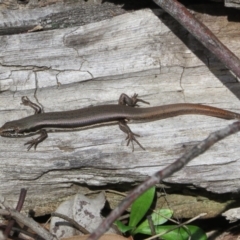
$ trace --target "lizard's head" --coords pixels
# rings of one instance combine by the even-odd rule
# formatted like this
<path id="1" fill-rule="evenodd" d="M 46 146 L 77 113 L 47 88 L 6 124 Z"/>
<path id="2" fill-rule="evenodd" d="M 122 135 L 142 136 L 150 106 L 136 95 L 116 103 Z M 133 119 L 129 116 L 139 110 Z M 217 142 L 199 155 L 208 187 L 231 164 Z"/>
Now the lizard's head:
<path id="1" fill-rule="evenodd" d="M 24 119 L 7 122 L 1 127 L 0 128 L 0 136 L 4 137 L 8 137 L 15 138 L 31 136 L 39 132 L 32 128 L 29 128 L 27 125 L 27 121 L 24 117 Z"/>
<path id="2" fill-rule="evenodd" d="M 20 137 L 24 135 L 21 131 L 19 127 L 15 124 L 14 125 L 14 121 L 10 121 L 12 122 L 8 122 L 3 125 L 0 129 L 0 136 L 5 137 Z"/>

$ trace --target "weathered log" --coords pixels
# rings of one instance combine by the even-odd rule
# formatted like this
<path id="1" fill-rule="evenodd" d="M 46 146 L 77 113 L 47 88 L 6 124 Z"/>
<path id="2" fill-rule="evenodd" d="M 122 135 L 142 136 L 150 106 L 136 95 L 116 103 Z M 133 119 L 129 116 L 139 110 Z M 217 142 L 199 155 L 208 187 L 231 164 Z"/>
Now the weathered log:
<path id="1" fill-rule="evenodd" d="M 0 36 L 0 126 L 8 121 L 21 118 L 33 114 L 31 109 L 20 104 L 21 96 L 27 96 L 41 105 L 45 112 L 70 110 L 95 105 L 116 103 L 121 93 L 132 94 L 136 92 L 143 99 L 150 102 L 152 106 L 174 103 L 188 102 L 205 104 L 239 112 L 239 83 L 235 77 L 182 27 L 162 11 L 158 11 L 158 17 L 149 10 L 143 10 L 114 17 L 110 19 L 85 25 L 84 26 L 12 35 Z M 136 145 L 134 153 L 126 144 L 124 134 L 119 130 L 117 125 L 106 126 L 79 131 L 65 132 L 51 134 L 36 150 L 27 151 L 23 144 L 30 139 L 18 139 L 0 138 L 0 193 L 16 202 L 20 188 L 24 187 L 28 189 L 28 195 L 25 206 L 26 210 L 32 208 L 38 214 L 49 212 L 65 197 L 80 191 L 86 193 L 86 186 L 101 186 L 128 183 L 128 188 L 172 162 L 195 143 L 207 137 L 209 133 L 227 125 L 229 121 L 203 116 L 188 115 L 152 122 L 130 123 L 129 125 L 134 132 L 142 136 L 138 139 L 146 149 L 145 152 Z M 217 144 L 206 153 L 193 161 L 181 171 L 165 181 L 165 183 L 184 184 L 216 193 L 233 193 L 239 190 L 240 182 L 238 133 Z M 236 32 L 240 23 L 228 22 L 225 16 L 212 16 L 198 13 L 197 17 L 203 21 L 227 46 L 239 56 L 240 37 Z"/>

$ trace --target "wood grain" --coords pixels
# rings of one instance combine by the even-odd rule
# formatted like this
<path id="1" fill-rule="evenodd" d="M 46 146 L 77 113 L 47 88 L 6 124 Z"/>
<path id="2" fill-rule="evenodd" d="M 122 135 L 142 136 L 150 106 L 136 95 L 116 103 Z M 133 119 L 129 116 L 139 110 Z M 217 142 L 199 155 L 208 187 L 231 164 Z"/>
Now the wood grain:
<path id="1" fill-rule="evenodd" d="M 150 102 L 152 106 L 181 102 L 200 103 L 239 112 L 239 82 L 229 71 L 181 27 L 162 11 L 158 11 L 158 17 L 149 10 L 141 10 L 83 26 L 14 35 L 0 36 L 0 124 L 32 114 L 32 110 L 20 104 L 21 96 L 26 95 L 43 106 L 45 112 L 75 109 L 92 105 L 116 103 L 121 93 L 133 94 L 138 93 L 141 98 Z M 129 125 L 133 131 L 141 136 L 139 140 L 146 150 L 141 150 L 137 145 L 133 153 L 130 147 L 125 146 L 125 135 L 114 125 L 73 132 L 49 134 L 49 138 L 39 145 L 36 151 L 27 151 L 23 145 L 28 139 L 20 139 L 0 138 L 0 192 L 15 202 L 20 188 L 24 187 L 28 189 L 28 197 L 25 208 L 32 208 L 38 213 L 47 212 L 45 204 L 54 206 L 65 197 L 73 194 L 77 191 L 86 191 L 86 186 L 104 186 L 108 184 L 127 183 L 127 186 L 141 181 L 158 170 L 171 163 L 195 143 L 204 139 L 212 132 L 227 125 L 229 121 L 203 116 L 183 116 L 154 122 L 130 123 Z M 239 141 L 239 133 L 217 144 L 206 153 L 193 161 L 181 171 L 165 181 L 166 183 L 185 184 L 216 193 L 235 192 L 239 190 L 240 178 L 239 158 L 240 154 Z M 236 32 L 239 27 L 238 22 L 228 22 L 225 16 L 214 16 L 198 13 L 197 15 L 236 55 L 240 56 L 240 36 Z"/>

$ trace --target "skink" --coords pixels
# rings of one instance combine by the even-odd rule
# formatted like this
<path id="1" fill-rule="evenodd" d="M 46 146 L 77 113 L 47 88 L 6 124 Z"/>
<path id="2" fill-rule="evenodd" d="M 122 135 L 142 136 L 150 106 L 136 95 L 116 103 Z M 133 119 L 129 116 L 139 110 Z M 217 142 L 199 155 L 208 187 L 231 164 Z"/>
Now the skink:
<path id="1" fill-rule="evenodd" d="M 36 104 L 30 101 L 26 96 L 22 97 L 22 104 L 32 107 L 35 110 L 35 114 L 18 120 L 7 122 L 0 128 L 0 136 L 5 137 L 25 137 L 40 133 L 40 136 L 25 143 L 25 145 L 28 145 L 28 151 L 34 146 L 35 150 L 39 143 L 46 139 L 48 135 L 46 129 L 61 128 L 76 128 L 89 126 L 97 124 L 105 123 L 114 121 L 118 121 L 120 129 L 127 134 L 127 146 L 131 142 L 133 147 L 133 140 L 144 150 L 143 146 L 136 139 L 137 134 L 133 133 L 126 123 L 129 120 L 139 120 L 150 121 L 157 120 L 188 114 L 196 114 L 205 115 L 225 119 L 236 119 L 240 120 L 240 114 L 233 112 L 205 105 L 185 103 L 175 104 L 144 108 L 135 108 L 138 102 L 149 103 L 137 97 L 139 95 L 135 94 L 131 98 L 125 94 L 121 94 L 118 104 L 94 106 L 75 110 L 59 112 L 52 112 L 42 113 L 42 109 Z"/>

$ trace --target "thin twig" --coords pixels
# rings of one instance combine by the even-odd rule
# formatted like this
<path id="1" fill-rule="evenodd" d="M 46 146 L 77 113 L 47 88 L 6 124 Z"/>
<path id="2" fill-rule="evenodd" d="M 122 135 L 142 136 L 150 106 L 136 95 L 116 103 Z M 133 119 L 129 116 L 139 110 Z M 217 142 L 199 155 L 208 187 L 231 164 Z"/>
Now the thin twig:
<path id="1" fill-rule="evenodd" d="M 55 212 L 50 215 L 53 217 L 58 217 L 63 219 L 70 223 L 78 230 L 84 234 L 90 234 L 90 232 L 82 226 L 77 223 L 74 219 L 72 219 L 65 215 L 60 213 Z"/>
<path id="2" fill-rule="evenodd" d="M 184 226 L 206 215 L 206 213 L 202 213 L 197 216 L 185 222 L 175 226 L 175 227 L 172 228 L 164 232 L 157 234 L 156 235 L 145 239 L 146 240 L 152 240 L 156 238 L 156 237 L 160 237 L 166 234 L 167 233 L 179 228 Z"/>
<path id="3" fill-rule="evenodd" d="M 104 190 L 104 192 L 114 193 L 119 195 L 122 196 L 126 197 L 126 194 L 121 192 L 109 189 L 105 189 L 107 190 Z M 86 195 L 94 194 L 102 192 L 102 190 L 97 190 L 95 191 L 90 191 L 85 194 Z"/>
<path id="4" fill-rule="evenodd" d="M 185 153 L 184 155 L 168 166 L 162 170 L 158 171 L 152 176 L 146 180 L 132 191 L 127 196 L 109 215 L 99 226 L 88 238 L 87 240 L 95 240 L 99 239 L 102 234 L 108 230 L 111 225 L 132 203 L 136 199 L 144 192 L 151 187 L 158 183 L 163 179 L 170 176 L 174 173 L 178 171 L 182 168 L 193 159 L 203 153 L 216 143 L 221 140 L 228 136 L 240 131 L 240 122 L 236 122 L 224 128 L 211 134 L 210 133 L 209 137 L 193 147 L 190 151 Z"/>
<path id="5" fill-rule="evenodd" d="M 198 20 L 181 4 L 176 0 L 153 0 L 154 2 L 167 12 L 174 18 L 183 26 L 197 39 L 208 49 L 229 69 L 240 79 L 240 61 L 238 57 L 232 52 L 223 44 L 221 42 L 211 31 L 211 30 Z"/>
<path id="6" fill-rule="evenodd" d="M 16 211 L 20 212 L 23 206 L 23 202 L 24 203 L 27 191 L 26 189 L 21 189 L 19 199 L 16 207 Z M 4 232 L 4 235 L 8 237 L 12 228 L 15 223 L 15 221 L 16 220 L 13 219 L 9 220 L 9 222 Z"/>
<path id="7" fill-rule="evenodd" d="M 149 226 L 151 231 L 151 235 L 157 236 L 156 235 L 155 227 L 153 222 L 152 217 L 151 215 L 148 215 L 147 218 Z M 155 237 L 152 239 L 157 240 L 158 240 L 158 237 Z"/>
<path id="8" fill-rule="evenodd" d="M 53 235 L 43 228 L 42 229 L 41 225 L 34 221 L 33 219 L 29 218 L 15 210 L 16 209 L 12 209 L 9 203 L 5 200 L 3 196 L 0 195 L 0 204 L 8 211 L 12 218 L 13 218 L 18 222 L 23 224 L 28 227 L 33 231 L 44 239 L 47 240 L 57 240 L 57 237 Z"/>
<path id="9" fill-rule="evenodd" d="M 15 227 L 14 227 L 11 229 L 15 232 L 19 232 L 17 233 L 25 235 L 34 239 L 39 239 L 40 237 L 35 233 L 30 232 L 21 228 Z M 22 236 L 23 239 L 25 239 L 24 237 L 26 236 Z M 19 239 L 20 239 L 19 235 L 18 238 Z"/>

